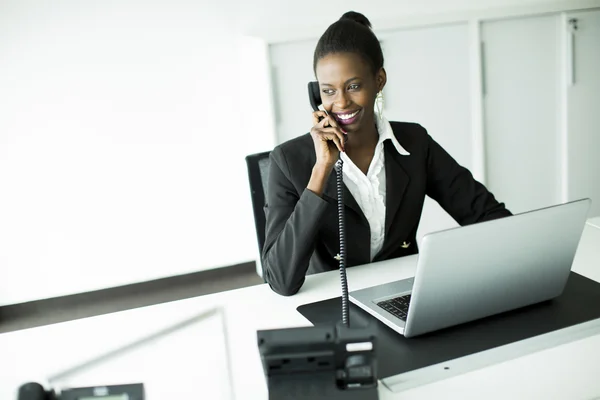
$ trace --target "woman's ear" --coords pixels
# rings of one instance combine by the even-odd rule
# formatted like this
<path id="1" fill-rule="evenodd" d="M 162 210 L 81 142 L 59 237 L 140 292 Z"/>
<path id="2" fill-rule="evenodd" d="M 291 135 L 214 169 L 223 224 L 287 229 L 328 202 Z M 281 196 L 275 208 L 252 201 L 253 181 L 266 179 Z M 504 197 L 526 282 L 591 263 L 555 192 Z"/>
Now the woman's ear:
<path id="1" fill-rule="evenodd" d="M 385 70 L 382 66 L 382 68 L 380 68 L 376 75 L 377 90 L 378 92 L 382 90 L 383 90 L 384 87 L 387 81 L 387 75 Z"/>

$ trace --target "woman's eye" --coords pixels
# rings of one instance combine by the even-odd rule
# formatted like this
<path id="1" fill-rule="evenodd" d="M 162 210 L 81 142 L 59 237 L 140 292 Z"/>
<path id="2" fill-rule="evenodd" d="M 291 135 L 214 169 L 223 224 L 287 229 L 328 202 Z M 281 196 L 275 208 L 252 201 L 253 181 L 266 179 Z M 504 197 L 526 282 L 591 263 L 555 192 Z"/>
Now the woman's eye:
<path id="1" fill-rule="evenodd" d="M 323 89 L 323 91 L 322 92 L 328 95 L 331 95 L 335 92 L 331 89 Z"/>
<path id="2" fill-rule="evenodd" d="M 349 86 L 349 90 L 358 90 L 360 87 L 360 85 L 358 84 L 352 84 Z"/>

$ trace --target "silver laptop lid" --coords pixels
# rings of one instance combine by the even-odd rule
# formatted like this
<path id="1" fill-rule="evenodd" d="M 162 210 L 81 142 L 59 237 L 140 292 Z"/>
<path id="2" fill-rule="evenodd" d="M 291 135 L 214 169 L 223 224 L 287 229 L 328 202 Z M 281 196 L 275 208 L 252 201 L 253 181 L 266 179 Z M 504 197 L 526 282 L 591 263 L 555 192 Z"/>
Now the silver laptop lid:
<path id="1" fill-rule="evenodd" d="M 560 295 L 566 283 L 591 202 L 588 198 L 577 201 L 487 222 L 428 234 L 422 240 L 410 307 L 404 334 L 409 337 L 547 300 Z"/>

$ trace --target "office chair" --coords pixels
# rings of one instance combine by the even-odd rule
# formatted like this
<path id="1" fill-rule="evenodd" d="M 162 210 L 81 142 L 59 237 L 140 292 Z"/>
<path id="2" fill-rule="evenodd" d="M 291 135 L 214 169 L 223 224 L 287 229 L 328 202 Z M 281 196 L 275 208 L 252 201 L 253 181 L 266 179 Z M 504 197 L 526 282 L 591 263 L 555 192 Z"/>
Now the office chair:
<path id="1" fill-rule="evenodd" d="M 255 224 L 259 254 L 259 258 L 257 263 L 261 264 L 257 271 L 264 281 L 264 275 L 260 259 L 265 241 L 265 232 L 266 218 L 264 212 L 270 159 L 269 160 L 270 151 L 248 155 L 246 158 L 251 195 Z"/>

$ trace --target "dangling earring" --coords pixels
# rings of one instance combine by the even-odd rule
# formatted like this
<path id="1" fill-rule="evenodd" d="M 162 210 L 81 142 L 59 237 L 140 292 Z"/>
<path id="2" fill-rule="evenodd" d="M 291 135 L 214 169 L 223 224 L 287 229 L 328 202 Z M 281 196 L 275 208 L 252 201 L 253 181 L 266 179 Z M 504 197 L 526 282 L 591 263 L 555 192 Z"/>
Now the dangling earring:
<path id="1" fill-rule="evenodd" d="M 376 96 L 375 103 L 377 110 L 379 118 L 380 119 L 382 118 L 382 114 L 384 106 L 384 99 L 382 91 L 380 90 L 377 94 Z"/>

